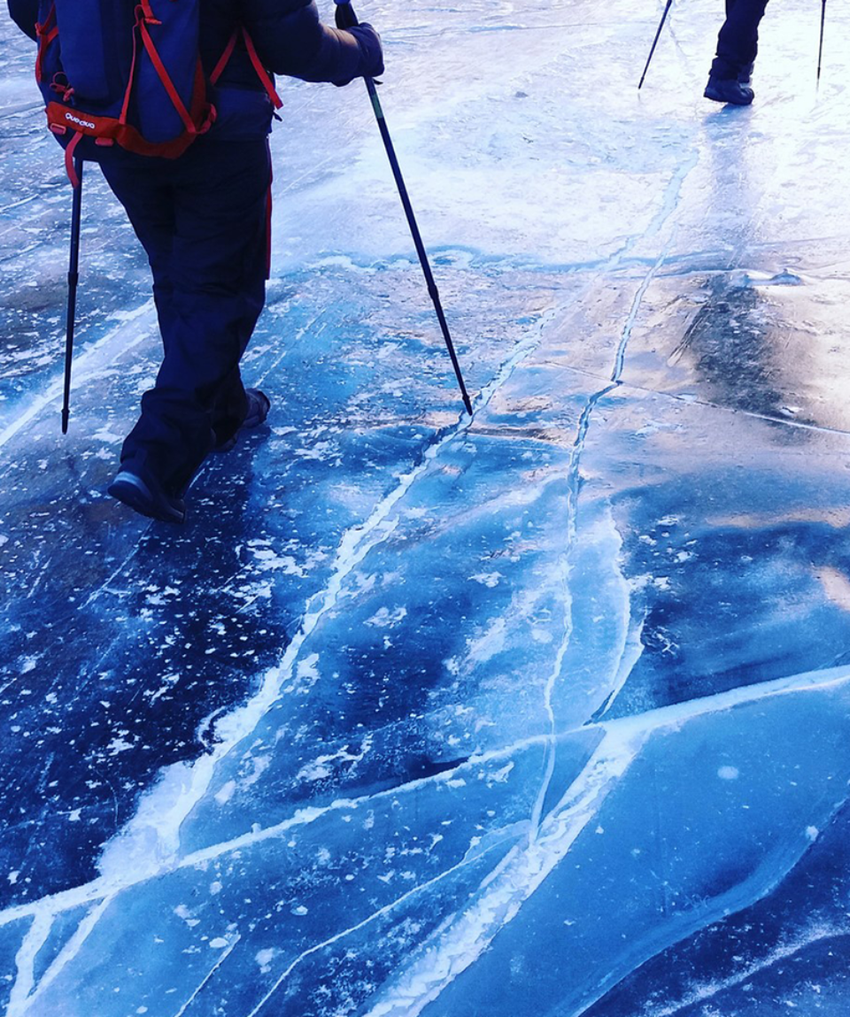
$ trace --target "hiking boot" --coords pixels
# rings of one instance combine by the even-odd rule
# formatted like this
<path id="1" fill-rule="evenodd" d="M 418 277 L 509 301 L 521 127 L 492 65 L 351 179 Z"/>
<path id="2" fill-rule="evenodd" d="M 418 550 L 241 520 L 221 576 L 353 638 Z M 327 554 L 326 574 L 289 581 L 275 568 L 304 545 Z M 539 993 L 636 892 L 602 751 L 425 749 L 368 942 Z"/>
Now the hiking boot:
<path id="1" fill-rule="evenodd" d="M 243 429 L 253 429 L 264 423 L 270 410 L 270 400 L 261 390 L 249 388 L 245 390 L 248 403 L 248 411 L 239 428 L 228 438 L 216 443 L 211 451 L 219 453 L 229 451 L 235 446 L 239 432 Z"/>
<path id="2" fill-rule="evenodd" d="M 718 102 L 742 106 L 751 104 L 754 98 L 754 92 L 752 88 L 742 84 L 735 79 L 718 78 L 714 75 L 710 75 L 704 94 L 705 98 Z"/>
<path id="3" fill-rule="evenodd" d="M 750 86 L 754 67 L 754 63 L 751 62 L 739 71 L 737 78 L 738 83 L 745 86 Z"/>
<path id="4" fill-rule="evenodd" d="M 124 465 L 106 490 L 108 494 L 139 513 L 150 518 L 182 525 L 185 520 L 186 511 L 183 499 L 167 494 L 153 477 L 146 473 L 144 478 L 129 465 Z"/>

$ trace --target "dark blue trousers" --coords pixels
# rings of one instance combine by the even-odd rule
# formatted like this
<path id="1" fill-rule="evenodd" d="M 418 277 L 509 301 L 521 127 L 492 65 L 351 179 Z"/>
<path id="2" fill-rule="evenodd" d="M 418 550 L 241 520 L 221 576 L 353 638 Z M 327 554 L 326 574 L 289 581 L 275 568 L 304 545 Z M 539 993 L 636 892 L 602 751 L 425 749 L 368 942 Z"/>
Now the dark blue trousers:
<path id="1" fill-rule="evenodd" d="M 736 78 L 740 72 L 754 61 L 757 53 L 758 35 L 758 28 L 765 11 L 768 0 L 726 0 L 726 19 L 718 35 L 717 55 L 712 64 L 711 74 L 722 79 Z"/>
<path id="2" fill-rule="evenodd" d="M 178 160 L 152 159 L 109 150 L 100 164 L 106 180 L 124 208 L 149 258 L 164 354 L 154 387 L 142 396 L 140 418 L 124 442 L 121 459 L 143 474 L 151 474 L 168 493 L 181 496 L 212 446 L 235 434 L 246 414 L 247 402 L 238 366 L 264 304 L 267 263 L 267 203 L 272 174 L 267 139 L 213 140 L 202 136 Z"/>

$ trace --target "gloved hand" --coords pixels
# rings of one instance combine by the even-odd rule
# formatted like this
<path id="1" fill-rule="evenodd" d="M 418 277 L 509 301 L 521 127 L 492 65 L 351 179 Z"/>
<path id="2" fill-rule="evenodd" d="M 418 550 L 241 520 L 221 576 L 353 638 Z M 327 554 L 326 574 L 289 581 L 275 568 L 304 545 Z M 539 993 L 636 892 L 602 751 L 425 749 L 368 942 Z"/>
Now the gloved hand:
<path id="1" fill-rule="evenodd" d="M 376 77 L 384 73 L 384 68 L 382 46 L 380 37 L 376 30 L 368 23 L 362 23 L 347 30 L 357 39 L 361 50 L 363 66 L 362 77 Z"/>
<path id="2" fill-rule="evenodd" d="M 383 73 L 384 69 L 381 42 L 378 34 L 369 23 L 360 23 L 350 2 L 338 2 L 335 7 L 335 21 L 337 28 L 347 31 L 356 39 L 361 53 L 361 70 L 360 75 L 366 77 L 375 77 Z M 351 79 L 347 81 L 333 82 L 338 85 L 347 84 Z"/>
<path id="3" fill-rule="evenodd" d="M 382 74 L 384 70 L 382 50 L 380 36 L 369 23 L 359 23 L 344 30 L 355 39 L 359 53 L 359 68 L 356 77 L 375 77 Z M 343 79 L 334 80 L 333 84 L 339 87 L 349 84 L 353 77 L 347 77 Z M 337 13 L 341 10 L 343 6 L 337 6 Z M 350 9 L 350 5 L 343 5 Z"/>

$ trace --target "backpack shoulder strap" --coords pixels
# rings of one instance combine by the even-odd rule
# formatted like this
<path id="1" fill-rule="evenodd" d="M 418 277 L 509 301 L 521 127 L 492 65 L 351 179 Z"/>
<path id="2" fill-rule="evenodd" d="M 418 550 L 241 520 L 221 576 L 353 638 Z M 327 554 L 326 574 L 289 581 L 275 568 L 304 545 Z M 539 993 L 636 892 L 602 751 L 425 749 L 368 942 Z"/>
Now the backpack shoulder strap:
<path id="1" fill-rule="evenodd" d="M 37 82 L 41 82 L 44 76 L 43 65 L 45 51 L 58 35 L 55 2 L 51 7 L 44 22 L 35 24 L 36 35 L 38 42 L 38 49 L 35 69 Z"/>
<path id="2" fill-rule="evenodd" d="M 210 82 L 215 86 L 232 56 L 240 34 L 244 41 L 246 49 L 257 76 L 265 89 L 275 109 L 280 109 L 283 103 L 275 89 L 271 79 L 261 61 L 248 31 L 243 27 L 236 27 L 233 32 L 226 47 L 210 76 Z"/>
<path id="3" fill-rule="evenodd" d="M 151 36 L 148 26 L 161 24 L 149 6 L 149 0 L 143 0 L 136 9 L 137 15 L 136 26 L 148 56 L 175 110 L 182 121 L 188 134 L 193 136 L 200 133 L 204 133 L 204 129 L 197 126 L 174 84 Z M 125 100 L 122 116 L 126 116 L 127 103 L 130 89 Z M 133 81 L 133 75 L 131 71 L 130 86 Z M 134 51 L 134 65 L 136 60 L 136 55 Z"/>

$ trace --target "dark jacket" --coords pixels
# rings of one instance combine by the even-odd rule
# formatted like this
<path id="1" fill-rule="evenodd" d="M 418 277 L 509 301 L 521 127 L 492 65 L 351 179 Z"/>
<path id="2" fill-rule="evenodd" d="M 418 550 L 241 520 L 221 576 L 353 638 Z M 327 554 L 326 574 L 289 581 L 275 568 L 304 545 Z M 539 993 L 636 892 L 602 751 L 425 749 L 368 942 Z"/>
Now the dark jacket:
<path id="1" fill-rule="evenodd" d="M 365 25 L 366 31 L 351 30 L 343 31 L 325 25 L 320 21 L 316 4 L 310 0 L 242 0 L 238 4 L 232 0 L 202 0 L 202 60 L 217 59 L 237 20 L 249 30 L 263 64 L 276 74 L 287 75 L 309 81 L 343 84 L 365 74 L 373 76 L 381 73 L 380 46 L 375 44 L 375 34 Z"/>
<path id="2" fill-rule="evenodd" d="M 382 74 L 381 49 L 377 34 L 366 24 L 344 31 L 322 24 L 314 0 L 200 0 L 200 54 L 208 75 L 218 62 L 235 28 L 240 25 L 248 30 L 263 65 L 274 74 L 287 75 L 309 81 L 345 84 L 357 76 Z M 214 100 L 226 122 L 228 108 L 256 105 L 256 98 L 229 94 L 233 90 L 265 94 L 241 40 L 219 81 Z M 24 32 L 34 39 L 39 0 L 7 0 L 10 16 Z"/>

